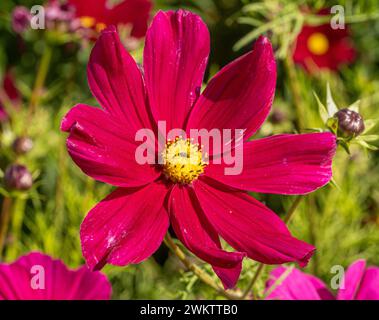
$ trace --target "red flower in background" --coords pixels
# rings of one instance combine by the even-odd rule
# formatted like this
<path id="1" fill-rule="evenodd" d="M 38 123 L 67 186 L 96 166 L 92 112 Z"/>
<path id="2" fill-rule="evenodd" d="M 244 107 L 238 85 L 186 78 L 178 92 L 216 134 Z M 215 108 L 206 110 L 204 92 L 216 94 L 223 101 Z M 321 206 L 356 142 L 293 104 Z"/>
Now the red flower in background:
<path id="1" fill-rule="evenodd" d="M 99 272 L 91 272 L 84 265 L 76 270 L 70 270 L 59 260 L 54 260 L 50 256 L 36 252 L 33 252 L 21 257 L 16 261 L 10 264 L 0 263 L 0 300 L 108 300 L 111 296 L 112 288 L 107 278 Z"/>
<path id="2" fill-rule="evenodd" d="M 3 79 L 3 80 L 0 97 L 0 122 L 8 119 L 8 115 L 5 108 L 4 103 L 10 102 L 8 103 L 10 103 L 12 107 L 18 107 L 21 101 L 21 96 L 18 90 L 15 85 L 13 76 L 10 71 L 7 71 Z"/>
<path id="3" fill-rule="evenodd" d="M 68 0 L 68 3 L 75 7 L 76 17 L 79 18 L 82 26 L 88 28 L 93 28 L 100 31 L 109 25 L 129 25 L 132 27 L 131 36 L 138 38 L 144 37 L 147 29 L 147 25 L 151 9 L 152 9 L 152 4 L 150 0 L 125 0 L 114 6 L 109 6 L 107 0 Z"/>
<path id="4" fill-rule="evenodd" d="M 340 29 L 334 30 L 329 23 L 317 26 L 304 25 L 297 39 L 295 48 L 293 58 L 296 63 L 301 65 L 310 72 L 315 72 L 319 69 L 337 70 L 342 65 L 354 61 L 356 54 L 350 35 L 349 29 L 346 25 L 344 29 Z M 323 10 L 318 13 L 320 15 L 325 15 L 329 14 L 329 10 Z"/>

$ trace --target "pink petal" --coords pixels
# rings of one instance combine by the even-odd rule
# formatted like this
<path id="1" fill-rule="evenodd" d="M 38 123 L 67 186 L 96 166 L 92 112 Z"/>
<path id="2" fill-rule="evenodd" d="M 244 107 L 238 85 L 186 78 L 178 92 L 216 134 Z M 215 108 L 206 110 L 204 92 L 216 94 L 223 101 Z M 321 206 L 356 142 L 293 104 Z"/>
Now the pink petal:
<path id="1" fill-rule="evenodd" d="M 148 258 L 157 250 L 163 239 L 168 229 L 169 223 L 168 213 L 164 207 L 164 203 L 167 192 L 167 187 L 160 183 L 152 183 L 145 187 L 138 189 L 125 189 L 119 188 L 108 196 L 94 207 L 88 214 L 81 226 L 80 234 L 83 254 L 87 263 L 91 269 L 100 269 L 107 263 L 115 265 L 124 266 L 131 263 L 136 264 Z"/>
<path id="2" fill-rule="evenodd" d="M 336 148 L 336 140 L 334 135 L 330 133 L 311 133 L 313 134 L 282 135 L 278 135 L 245 143 L 243 151 L 243 170 L 241 174 L 237 175 L 225 175 L 225 165 L 212 165 L 207 167 L 206 175 L 227 185 L 238 189 L 247 190 L 255 192 L 280 194 L 303 194 L 311 192 L 323 186 L 329 182 L 332 176 L 332 161 Z"/>
<path id="3" fill-rule="evenodd" d="M 48 256 L 37 252 L 33 252 L 22 257 L 12 264 L 0 264 L 0 299 L 13 300 L 74 300 L 110 300 L 112 288 L 106 277 L 99 272 L 91 272 L 86 267 L 82 267 L 77 270 L 70 270 L 59 260 L 54 260 Z M 38 274 L 40 280 L 43 275 L 40 268 L 42 267 L 44 271 L 44 288 L 32 288 L 32 278 Z M 38 266 L 38 271 L 31 268 Z"/>
<path id="4" fill-rule="evenodd" d="M 294 268 L 278 267 L 273 270 L 270 274 L 270 278 L 267 284 L 267 291 L 271 291 L 271 292 L 266 299 L 271 300 L 328 300 L 333 299 L 333 295 L 328 290 L 326 286 L 322 281 L 315 277 L 304 273 L 299 270 Z"/>
<path id="5" fill-rule="evenodd" d="M 356 298 L 356 300 L 379 300 L 379 268 L 377 267 L 368 267 L 365 273 L 363 278 L 358 292 Z"/>
<path id="6" fill-rule="evenodd" d="M 210 42 L 208 29 L 199 16 L 183 10 L 160 12 L 156 15 L 152 24 L 147 33 L 144 55 L 144 65 L 146 84 L 148 89 L 150 102 L 157 121 L 166 120 L 168 130 L 175 128 L 182 129 L 189 111 L 199 95 L 210 49 Z"/>
<path id="7" fill-rule="evenodd" d="M 141 73 L 136 63 L 123 46 L 116 31 L 115 27 L 111 26 L 103 31 L 92 51 L 88 66 L 88 81 L 92 92 L 104 109 L 105 109 L 121 123 L 124 125 L 124 131 L 130 131 L 133 135 L 138 130 L 142 128 L 151 128 L 151 116 L 146 104 L 147 99 L 145 93 L 145 89 Z"/>
<path id="8" fill-rule="evenodd" d="M 366 265 L 366 261 L 362 259 L 356 261 L 352 264 L 349 267 L 345 274 L 344 288 L 340 288 L 337 295 L 337 300 L 355 300 L 360 285 L 365 273 Z"/>
<path id="9" fill-rule="evenodd" d="M 274 95 L 276 80 L 276 65 L 271 44 L 267 38 L 261 37 L 255 43 L 253 51 L 234 61 L 222 69 L 210 82 L 204 92 L 199 99 L 191 113 L 187 126 L 187 130 L 192 128 L 212 130 L 213 129 L 246 129 L 244 138 L 248 138 L 258 130 L 266 118 L 270 110 Z"/>
<path id="10" fill-rule="evenodd" d="M 194 185 L 197 197 L 205 214 L 215 229 L 232 247 L 241 252 L 246 252 L 250 258 L 266 264 L 281 264 L 286 262 L 297 261 L 302 267 L 306 265 L 308 261 L 315 251 L 314 247 L 304 242 L 292 237 L 287 227 L 275 213 L 253 198 L 243 192 L 228 190 L 223 191 L 220 187 L 203 178 L 195 181 Z"/>
<path id="11" fill-rule="evenodd" d="M 150 12 L 152 8 L 152 2 L 149 0 L 125 0 L 113 7 L 110 11 L 108 19 L 108 24 L 118 25 L 121 24 L 127 25 L 130 24 L 132 25 L 132 30 L 131 34 L 133 37 L 140 38 L 145 36 L 147 28 L 147 23 L 149 19 Z"/>
<path id="12" fill-rule="evenodd" d="M 95 179 L 117 186 L 126 187 L 131 187 L 144 185 L 155 180 L 160 175 L 153 166 L 138 164 L 135 157 L 135 153 L 137 146 L 133 136 L 128 135 L 123 126 L 117 120 L 101 109 L 81 104 L 71 109 L 63 119 L 61 125 L 62 130 L 70 133 L 67 142 L 68 152 L 76 164 L 81 168 L 83 172 Z"/>
<path id="13" fill-rule="evenodd" d="M 199 206 L 196 196 L 190 188 L 176 185 L 172 190 L 170 195 L 169 210 L 171 223 L 175 233 L 187 248 L 200 258 L 211 264 L 223 283 L 226 289 L 234 287 L 240 275 L 244 254 L 237 252 L 227 252 L 222 249 L 217 233 L 207 219 Z"/>

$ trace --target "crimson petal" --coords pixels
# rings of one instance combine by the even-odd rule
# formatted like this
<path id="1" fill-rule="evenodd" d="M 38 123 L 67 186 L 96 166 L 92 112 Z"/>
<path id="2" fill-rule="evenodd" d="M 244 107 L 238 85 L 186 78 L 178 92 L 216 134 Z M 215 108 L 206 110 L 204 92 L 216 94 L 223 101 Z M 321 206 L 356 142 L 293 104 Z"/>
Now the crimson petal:
<path id="1" fill-rule="evenodd" d="M 311 134 L 278 135 L 262 139 L 246 142 L 243 147 L 243 158 L 240 159 L 236 158 L 236 161 L 240 161 L 243 171 L 237 175 L 226 175 L 224 171 L 226 167 L 225 164 L 217 165 L 210 165 L 206 171 L 206 175 L 229 186 L 239 189 L 262 193 L 289 194 L 305 194 L 313 191 L 323 186 L 329 182 L 332 177 L 332 161 L 336 148 L 336 139 L 334 135 L 330 133 L 313 133 Z"/>
<path id="2" fill-rule="evenodd" d="M 179 129 L 183 127 L 189 111 L 199 95 L 210 49 L 210 42 L 208 29 L 200 17 L 188 11 L 178 10 L 179 11 L 160 12 L 156 15 L 152 24 L 147 33 L 144 55 L 144 67 L 146 83 L 153 112 L 157 121 L 167 121 L 167 129 Z"/>
<path id="3" fill-rule="evenodd" d="M 244 137 L 247 139 L 258 130 L 266 118 L 271 108 L 275 90 L 276 80 L 276 64 L 271 44 L 268 39 L 264 37 L 260 37 L 256 42 L 252 51 L 231 63 L 222 69 L 210 82 L 192 110 L 187 126 L 187 130 L 194 129 L 206 129 L 210 131 L 213 129 L 240 129 L 245 130 Z"/>
<path id="4" fill-rule="evenodd" d="M 178 237 L 187 248 L 200 258 L 209 263 L 213 266 L 214 270 L 223 282 L 225 288 L 231 288 L 235 286 L 240 274 L 242 265 L 242 261 L 245 254 L 237 252 L 227 252 L 222 249 L 217 233 L 207 219 L 199 206 L 195 194 L 189 187 L 176 186 L 171 190 L 169 206 L 170 218 L 175 233 Z"/>
<path id="5" fill-rule="evenodd" d="M 134 60 L 123 46 L 120 40 L 115 27 L 111 26 L 104 30 L 92 50 L 88 66 L 88 81 L 92 92 L 104 109 L 117 119 L 124 125 L 124 130 L 135 134 L 139 129 L 148 128 L 152 128 L 151 115 L 147 105 L 147 101 L 143 79 L 139 68 Z"/>
<path id="6" fill-rule="evenodd" d="M 286 262 L 297 261 L 302 267 L 306 265 L 315 251 L 314 247 L 304 242 L 292 237 L 287 227 L 281 219 L 273 212 L 265 206 L 250 196 L 243 192 L 227 190 L 225 191 L 221 190 L 220 186 L 214 184 L 206 179 L 196 180 L 194 184 L 196 194 L 202 209 L 207 217 L 221 237 L 227 241 L 232 247 L 241 252 L 246 252 L 250 258 L 266 264 L 281 264 Z"/>
<path id="7" fill-rule="evenodd" d="M 142 188 L 136 189 L 125 189 L 121 188 L 117 189 L 99 203 L 88 213 L 81 226 L 80 234 L 83 254 L 89 267 L 94 270 L 100 269 L 107 263 L 115 265 L 124 266 L 130 264 L 137 264 L 151 256 L 159 247 L 169 226 L 169 219 L 168 214 L 164 206 L 165 199 L 167 194 L 167 187 L 159 183 L 153 183 Z"/>
<path id="8" fill-rule="evenodd" d="M 126 187 L 130 187 L 141 186 L 153 181 L 159 176 L 159 172 L 156 171 L 153 166 L 147 164 L 141 165 L 137 163 L 135 153 L 137 146 L 133 136 L 128 135 L 123 126 L 115 119 L 102 109 L 80 104 L 70 110 L 63 119 L 61 125 L 62 130 L 70 133 L 67 142 L 68 152 L 76 164 L 88 175 L 100 181 L 117 186 Z"/>

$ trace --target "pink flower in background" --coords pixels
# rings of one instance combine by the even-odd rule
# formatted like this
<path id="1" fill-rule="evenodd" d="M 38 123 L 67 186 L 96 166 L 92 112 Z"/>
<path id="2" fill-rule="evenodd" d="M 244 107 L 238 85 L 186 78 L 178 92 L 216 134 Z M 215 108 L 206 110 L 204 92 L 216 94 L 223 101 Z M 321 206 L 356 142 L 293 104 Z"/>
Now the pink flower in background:
<path id="1" fill-rule="evenodd" d="M 177 236 L 189 250 L 203 260 L 211 264 L 226 288 L 234 287 L 239 277 L 243 258 L 247 256 L 262 263 L 273 264 L 296 261 L 305 266 L 316 248 L 291 236 L 287 227 L 277 215 L 264 205 L 248 195 L 246 191 L 285 194 L 303 194 L 311 192 L 328 183 L 332 175 L 331 165 L 336 146 L 335 136 L 330 133 L 322 133 L 295 135 L 281 135 L 253 141 L 247 140 L 258 130 L 269 114 L 275 90 L 276 78 L 276 66 L 271 45 L 268 39 L 261 37 L 250 52 L 223 68 L 210 82 L 204 92 L 200 91 L 210 49 L 210 41 L 207 27 L 197 15 L 180 10 L 176 12 L 158 12 L 147 34 L 144 54 L 143 73 L 121 43 L 115 28 L 111 27 L 103 31 L 92 52 L 88 67 L 89 86 L 102 107 L 101 109 L 82 104 L 75 106 L 63 119 L 61 129 L 69 133 L 67 148 L 74 162 L 89 176 L 118 188 L 90 211 L 81 226 L 81 239 L 83 254 L 89 266 L 94 270 L 102 268 L 106 263 L 122 266 L 143 261 L 149 257 L 159 248 L 171 222 Z M 158 121 L 166 121 L 167 129 L 180 128 L 188 133 L 190 129 L 233 129 L 245 128 L 243 170 L 240 175 L 228 176 L 224 174 L 225 164 L 215 165 L 210 154 L 209 163 L 203 161 L 202 149 L 187 139 L 180 138 L 165 143 L 164 165 L 139 165 L 134 156 L 139 143 L 135 141 L 135 134 L 141 127 L 156 131 Z M 221 246 L 220 236 L 230 244 L 237 252 L 226 252 Z M 181 153 L 186 150 L 199 160 L 192 165 Z"/>
<path id="2" fill-rule="evenodd" d="M 84 266 L 76 270 L 70 270 L 59 260 L 55 260 L 48 256 L 37 252 L 33 252 L 21 257 L 12 264 L 0 263 L 0 300 L 106 300 L 110 299 L 112 290 L 111 285 L 105 276 L 99 272 L 91 272 Z"/>
<path id="3" fill-rule="evenodd" d="M 25 7 L 21 6 L 16 6 L 12 12 L 12 20 L 11 22 L 13 31 L 17 33 L 21 33 L 27 30 L 30 26 L 31 15 L 29 10 Z"/>
<path id="4" fill-rule="evenodd" d="M 21 97 L 20 93 L 16 87 L 12 73 L 9 71 L 7 71 L 3 79 L 1 92 L 0 97 L 0 122 L 4 121 L 8 119 L 8 115 L 7 113 L 4 105 L 5 101 L 2 102 L 2 99 L 6 99 L 12 106 L 17 108 L 19 105 L 21 101 Z"/>
<path id="5" fill-rule="evenodd" d="M 344 288 L 339 289 L 336 297 L 332 294 L 324 283 L 316 277 L 302 272 L 296 269 L 292 269 L 283 267 L 278 267 L 271 272 L 271 277 L 267 284 L 267 290 L 272 291 L 266 299 L 295 300 L 330 300 L 334 299 L 343 300 L 379 300 L 379 267 L 366 267 L 366 262 L 363 260 L 356 260 L 347 270 L 344 279 Z"/>

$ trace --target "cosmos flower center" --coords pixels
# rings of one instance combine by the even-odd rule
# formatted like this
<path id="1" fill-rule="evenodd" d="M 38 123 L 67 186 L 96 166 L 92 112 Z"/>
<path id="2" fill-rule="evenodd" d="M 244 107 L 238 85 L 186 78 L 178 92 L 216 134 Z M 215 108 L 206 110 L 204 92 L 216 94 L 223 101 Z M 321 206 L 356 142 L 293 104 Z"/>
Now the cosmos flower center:
<path id="1" fill-rule="evenodd" d="M 203 153 L 201 146 L 197 143 L 193 143 L 193 140 L 189 139 L 183 139 L 182 137 L 178 137 L 174 140 L 168 140 L 162 153 L 163 167 L 163 172 L 166 176 L 169 179 L 174 183 L 185 184 L 189 184 L 200 176 L 204 171 L 204 169 L 208 163 L 207 161 L 208 155 Z"/>
<path id="2" fill-rule="evenodd" d="M 84 16 L 80 18 L 80 22 L 82 27 L 87 28 L 92 28 L 95 24 L 96 22 L 94 18 L 89 16 Z"/>
<path id="3" fill-rule="evenodd" d="M 310 52 L 316 55 L 322 55 L 326 53 L 328 51 L 329 47 L 329 40 L 324 34 L 317 32 L 315 33 L 314 33 L 308 38 L 307 45 Z"/>
<path id="4" fill-rule="evenodd" d="M 106 25 L 103 23 L 96 23 L 96 22 L 95 18 L 88 16 L 84 16 L 80 18 L 80 23 L 82 27 L 87 28 L 95 28 L 97 32 L 100 32 L 106 28 Z"/>

